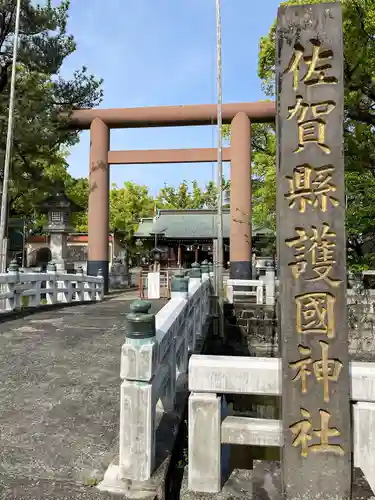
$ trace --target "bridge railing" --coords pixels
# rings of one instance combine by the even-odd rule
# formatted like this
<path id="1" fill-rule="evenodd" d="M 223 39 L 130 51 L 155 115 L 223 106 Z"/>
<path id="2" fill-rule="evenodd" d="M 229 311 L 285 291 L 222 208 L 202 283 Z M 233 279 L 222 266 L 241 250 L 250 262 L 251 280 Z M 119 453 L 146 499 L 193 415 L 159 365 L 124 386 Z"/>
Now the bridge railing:
<path id="1" fill-rule="evenodd" d="M 10 265 L 7 273 L 0 274 L 0 313 L 19 310 L 25 307 L 35 308 L 47 305 L 81 302 L 102 301 L 104 293 L 104 281 L 103 276 L 88 276 L 79 271 L 77 274 L 70 274 L 57 272 L 55 264 L 49 264 L 46 273 L 27 273 L 19 271 L 19 267 L 14 261 Z"/>
<path id="2" fill-rule="evenodd" d="M 222 415 L 221 394 L 248 394 L 270 396 L 281 396 L 281 358 L 268 358 L 194 355 L 190 358 L 189 369 L 189 406 L 188 485 L 190 490 L 207 493 L 218 493 L 221 489 L 222 453 L 221 444 L 233 444 L 272 447 L 279 447 L 283 446 L 282 425 L 279 420 L 230 416 Z M 375 491 L 375 363 L 354 361 L 350 363 L 351 386 L 351 399 L 353 403 L 353 416 L 354 466 L 361 468 L 371 488 Z M 207 447 L 202 443 L 211 443 Z"/>
<path id="3" fill-rule="evenodd" d="M 152 292 L 150 295 L 150 277 L 153 278 L 158 275 L 157 283 L 153 283 L 153 287 L 152 285 L 151 288 L 154 292 L 155 284 L 157 287 L 157 295 L 161 298 L 170 298 L 171 295 L 170 290 L 171 282 L 173 274 L 170 270 L 162 270 L 157 273 L 149 272 L 145 271 L 141 271 L 139 275 L 139 290 L 140 298 L 149 298 L 148 296 L 151 295 L 150 299 L 151 298 L 154 298 Z"/>
<path id="4" fill-rule="evenodd" d="M 240 299 L 253 297 L 255 302 L 259 304 L 275 305 L 276 290 L 275 271 L 274 266 L 270 265 L 265 269 L 265 273 L 255 280 L 231 279 L 227 279 L 225 284 L 227 301 L 232 304 L 241 297 Z"/>
<path id="5" fill-rule="evenodd" d="M 149 480 L 155 468 L 156 438 L 156 428 L 163 414 L 178 411 L 176 405 L 176 396 L 179 391 L 187 396 L 187 381 L 188 357 L 190 353 L 199 352 L 211 322 L 211 305 L 212 285 L 208 272 L 188 278 L 183 272 L 175 275 L 172 282 L 172 295 L 170 301 L 155 315 L 148 313 L 152 303 L 144 300 L 136 300 L 131 306 L 132 312 L 127 315 L 126 338 L 121 350 L 121 370 L 120 411 L 119 464 L 110 466 L 99 489 L 113 491 L 115 481 L 129 480 L 143 482 Z"/>

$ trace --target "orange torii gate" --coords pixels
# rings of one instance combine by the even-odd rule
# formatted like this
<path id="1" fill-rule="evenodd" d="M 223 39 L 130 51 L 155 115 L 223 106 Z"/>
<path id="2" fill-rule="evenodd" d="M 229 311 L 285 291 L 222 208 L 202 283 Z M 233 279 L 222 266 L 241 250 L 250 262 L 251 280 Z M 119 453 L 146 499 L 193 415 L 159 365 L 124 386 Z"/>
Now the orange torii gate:
<path id="1" fill-rule="evenodd" d="M 207 105 L 195 105 L 131 108 L 99 109 L 82 109 L 74 111 L 68 121 L 68 128 L 82 130 L 90 129 L 90 147 L 88 229 L 88 274 L 95 276 L 100 268 L 103 272 L 105 281 L 105 290 L 108 290 L 108 261 L 109 203 L 109 165 L 114 164 L 181 163 L 210 162 L 217 160 L 217 150 L 213 148 L 127 151 L 110 151 L 110 130 L 118 128 L 134 128 L 209 125 L 217 124 L 217 106 L 213 104 Z M 251 122 L 272 122 L 275 118 L 275 103 L 270 101 L 224 104 L 222 108 L 223 124 L 231 124 L 231 146 L 223 149 L 223 161 L 231 161 L 230 180 L 231 219 L 230 226 L 230 248 L 231 278 L 249 279 L 251 275 L 251 236 L 252 232 L 251 215 Z"/>

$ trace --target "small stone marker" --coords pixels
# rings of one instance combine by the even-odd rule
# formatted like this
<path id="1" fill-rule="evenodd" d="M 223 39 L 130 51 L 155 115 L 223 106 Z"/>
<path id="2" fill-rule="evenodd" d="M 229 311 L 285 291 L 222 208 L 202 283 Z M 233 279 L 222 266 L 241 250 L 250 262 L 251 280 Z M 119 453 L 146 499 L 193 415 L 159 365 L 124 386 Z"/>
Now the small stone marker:
<path id="1" fill-rule="evenodd" d="M 277 25 L 277 123 L 278 145 L 277 185 L 278 251 L 280 286 L 280 324 L 283 373 L 282 411 L 284 440 L 282 461 L 284 494 L 287 499 L 350 499 L 351 477 L 351 442 L 346 291 L 346 266 L 345 209 L 343 144 L 343 42 L 341 8 L 340 3 L 279 7 Z"/>
<path id="2" fill-rule="evenodd" d="M 149 272 L 147 276 L 148 284 L 148 298 L 151 299 L 159 299 L 160 297 L 160 272 Z"/>

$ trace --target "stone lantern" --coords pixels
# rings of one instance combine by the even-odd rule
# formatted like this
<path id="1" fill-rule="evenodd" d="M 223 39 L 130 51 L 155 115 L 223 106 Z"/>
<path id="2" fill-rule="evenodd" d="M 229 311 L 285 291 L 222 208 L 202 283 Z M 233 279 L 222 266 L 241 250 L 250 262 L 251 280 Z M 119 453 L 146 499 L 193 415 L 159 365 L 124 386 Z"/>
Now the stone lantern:
<path id="1" fill-rule="evenodd" d="M 45 232 L 50 235 L 50 249 L 53 261 L 56 265 L 57 271 L 62 272 L 67 271 L 69 266 L 67 260 L 67 244 L 68 234 L 74 230 L 71 224 L 71 214 L 75 212 L 80 212 L 84 210 L 80 207 L 65 194 L 63 184 L 59 182 L 56 187 L 56 194 L 49 197 L 41 203 L 40 207 L 43 213 L 48 214 L 48 223 L 44 228 Z"/>

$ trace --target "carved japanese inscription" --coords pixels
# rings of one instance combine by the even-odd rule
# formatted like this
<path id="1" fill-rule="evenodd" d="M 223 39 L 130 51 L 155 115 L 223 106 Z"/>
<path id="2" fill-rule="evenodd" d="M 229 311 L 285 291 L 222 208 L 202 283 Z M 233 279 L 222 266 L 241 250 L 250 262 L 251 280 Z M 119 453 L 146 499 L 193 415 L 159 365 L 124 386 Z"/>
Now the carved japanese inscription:
<path id="1" fill-rule="evenodd" d="M 346 264 L 344 168 L 343 153 L 343 53 L 341 8 L 339 3 L 279 7 L 277 30 L 277 135 L 278 157 L 277 174 L 278 256 L 280 287 L 280 325 L 283 380 L 283 421 L 284 443 L 282 461 L 285 498 L 346 499 L 350 497 L 351 457 L 348 352 L 348 330 L 346 316 Z"/>

